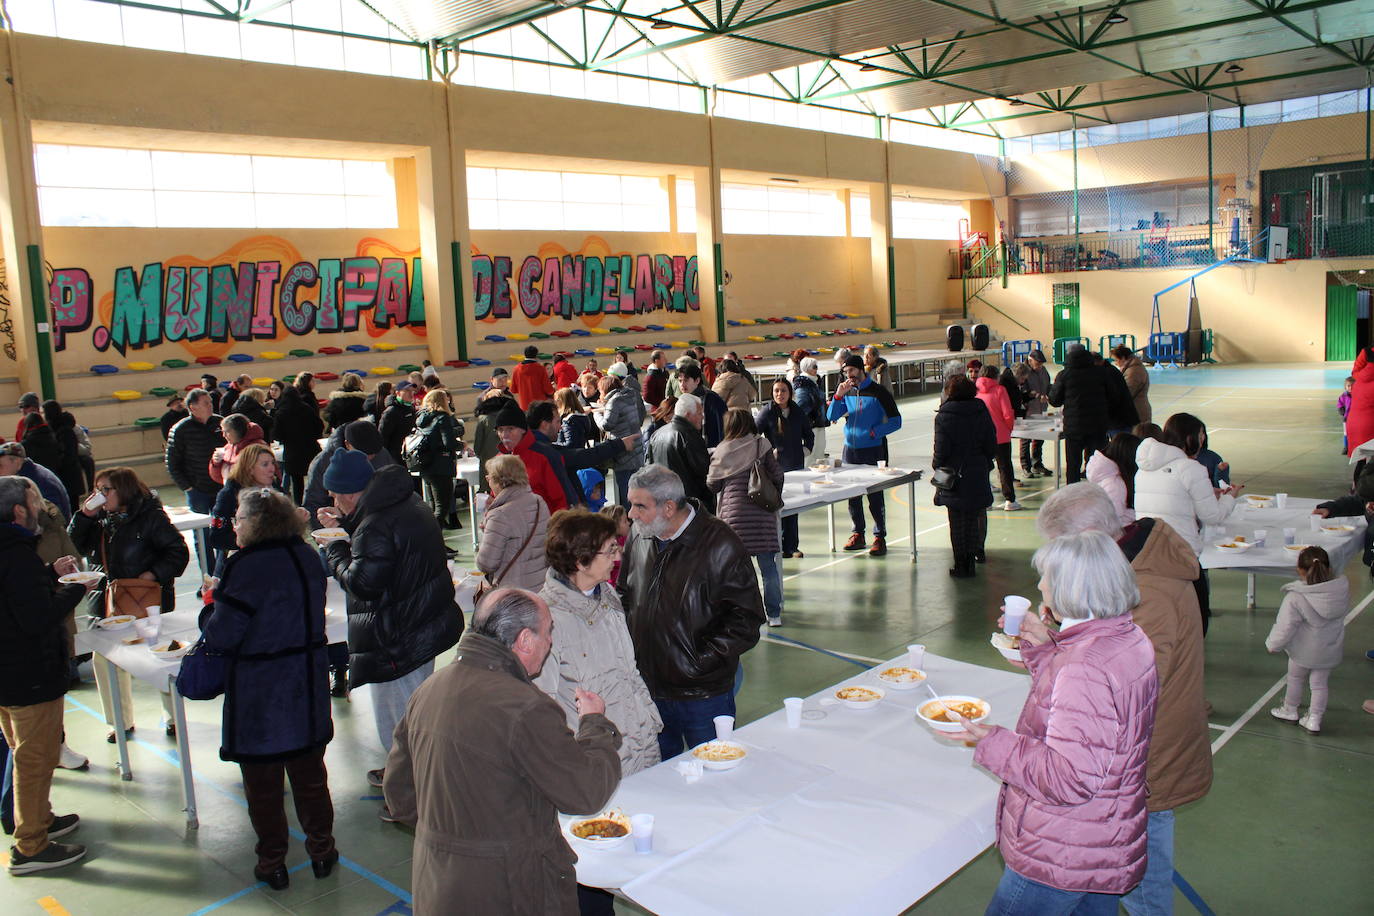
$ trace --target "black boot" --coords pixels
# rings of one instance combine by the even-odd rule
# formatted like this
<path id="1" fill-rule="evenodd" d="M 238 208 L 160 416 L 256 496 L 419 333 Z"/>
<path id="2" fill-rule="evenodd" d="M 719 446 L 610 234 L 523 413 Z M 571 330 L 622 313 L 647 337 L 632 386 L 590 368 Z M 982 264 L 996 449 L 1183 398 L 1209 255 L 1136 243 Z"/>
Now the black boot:
<path id="1" fill-rule="evenodd" d="M 348 694 L 348 671 L 346 667 L 342 666 L 335 666 L 331 668 L 331 696 L 338 698 L 346 697 Z"/>
<path id="2" fill-rule="evenodd" d="M 450 513 L 443 527 L 446 529 L 462 529 L 462 525 L 458 515 L 455 511 L 454 513 Z"/>
<path id="3" fill-rule="evenodd" d="M 949 571 L 949 575 L 953 578 L 972 578 L 975 574 L 975 565 L 972 556 L 956 555 L 954 565 Z"/>

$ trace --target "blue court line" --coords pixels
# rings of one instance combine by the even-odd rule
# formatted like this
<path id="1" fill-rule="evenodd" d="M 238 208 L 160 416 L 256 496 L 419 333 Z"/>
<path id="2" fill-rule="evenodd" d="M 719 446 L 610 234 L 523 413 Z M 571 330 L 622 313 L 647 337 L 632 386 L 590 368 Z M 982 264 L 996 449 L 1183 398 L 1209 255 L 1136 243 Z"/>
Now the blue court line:
<path id="1" fill-rule="evenodd" d="M 779 641 L 800 647 L 823 654 L 836 659 L 856 665 L 866 670 L 872 666 L 867 663 L 859 661 L 820 647 L 787 637 L 771 633 L 767 633 L 767 639 Z"/>
<path id="2" fill-rule="evenodd" d="M 402 902 L 408 905 L 413 901 L 411 893 L 340 854 L 339 864 L 396 896 Z M 192 767 L 193 779 L 198 783 L 208 786 L 246 809 L 247 803 L 240 793 L 229 790 L 217 783 L 202 776 Z M 180 770 L 181 764 L 178 757 L 140 739 L 134 738 L 131 742 L 148 751 Z M 193 916 L 199 916 L 221 907 L 264 884 L 258 883 L 197 911 Z M 79 710 L 103 723 L 104 716 L 69 695 L 64 698 Z M 292 827 L 288 834 L 299 841 L 304 842 L 306 836 Z M 298 868 L 305 867 L 303 862 Z"/>
<path id="3" fill-rule="evenodd" d="M 1173 883 L 1186 898 L 1202 916 L 1215 916 L 1214 912 L 1205 902 L 1198 893 L 1183 877 L 1176 869 L 1173 874 Z"/>
<path id="4" fill-rule="evenodd" d="M 398 901 L 386 909 L 380 912 L 377 916 L 412 916 L 413 912 L 412 907 L 403 901 Z"/>

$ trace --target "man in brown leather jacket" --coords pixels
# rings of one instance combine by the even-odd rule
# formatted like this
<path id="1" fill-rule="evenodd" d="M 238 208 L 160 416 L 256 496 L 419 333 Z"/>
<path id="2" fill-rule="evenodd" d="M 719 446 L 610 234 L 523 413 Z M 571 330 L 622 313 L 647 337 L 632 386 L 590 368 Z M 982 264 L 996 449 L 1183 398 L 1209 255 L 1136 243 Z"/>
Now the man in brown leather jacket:
<path id="1" fill-rule="evenodd" d="M 646 465 L 629 480 L 630 517 L 635 526 L 628 540 L 619 581 L 638 666 L 664 721 L 658 741 L 664 760 L 715 737 L 713 717 L 736 713 L 733 692 L 740 657 L 757 643 L 765 617 L 757 578 L 747 550 L 732 530 L 694 500 L 685 498 L 681 479 L 661 465 Z"/>

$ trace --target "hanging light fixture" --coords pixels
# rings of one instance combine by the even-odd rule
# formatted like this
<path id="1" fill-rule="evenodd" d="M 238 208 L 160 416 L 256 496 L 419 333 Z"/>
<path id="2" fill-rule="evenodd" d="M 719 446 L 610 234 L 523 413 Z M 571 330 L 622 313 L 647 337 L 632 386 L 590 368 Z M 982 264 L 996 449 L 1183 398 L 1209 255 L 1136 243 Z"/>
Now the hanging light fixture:
<path id="1" fill-rule="evenodd" d="M 1109 25 L 1122 24 L 1129 21 L 1128 17 L 1115 10 L 1105 18 L 1104 22 Z"/>
<path id="2" fill-rule="evenodd" d="M 1021 106 L 1027 104 L 1024 100 L 1017 98 L 1007 99 L 1007 103 L 1011 106 Z"/>
<path id="3" fill-rule="evenodd" d="M 673 24 L 662 20 L 654 20 L 651 24 L 650 28 L 653 30 L 661 30 L 673 28 Z"/>
<path id="4" fill-rule="evenodd" d="M 1232 63 L 1226 67 L 1224 71 L 1227 74 L 1235 74 L 1243 72 L 1243 67 L 1236 63 Z"/>
<path id="5" fill-rule="evenodd" d="M 881 69 L 869 63 L 864 63 L 860 68 L 860 72 L 872 72 Z"/>

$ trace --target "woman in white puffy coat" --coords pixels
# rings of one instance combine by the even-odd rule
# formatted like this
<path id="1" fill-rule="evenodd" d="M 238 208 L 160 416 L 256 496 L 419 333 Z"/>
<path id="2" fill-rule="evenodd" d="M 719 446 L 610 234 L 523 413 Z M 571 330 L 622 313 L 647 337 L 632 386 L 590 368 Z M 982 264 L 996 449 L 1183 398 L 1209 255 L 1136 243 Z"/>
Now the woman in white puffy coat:
<path id="1" fill-rule="evenodd" d="M 1200 554 L 1204 545 L 1200 525 L 1221 525 L 1232 512 L 1240 487 L 1219 495 L 1213 489 L 1208 472 L 1194 457 L 1201 446 L 1201 422 L 1189 414 L 1177 414 L 1169 418 L 1164 434 L 1166 441 L 1147 438 L 1141 441 L 1136 453 L 1137 472 L 1135 478 L 1134 506 L 1137 517 L 1153 517 L 1164 521 L 1189 543 L 1196 554 Z M 1203 619 L 1204 636 L 1210 617 L 1208 578 L 1204 569 L 1196 583 Z"/>

